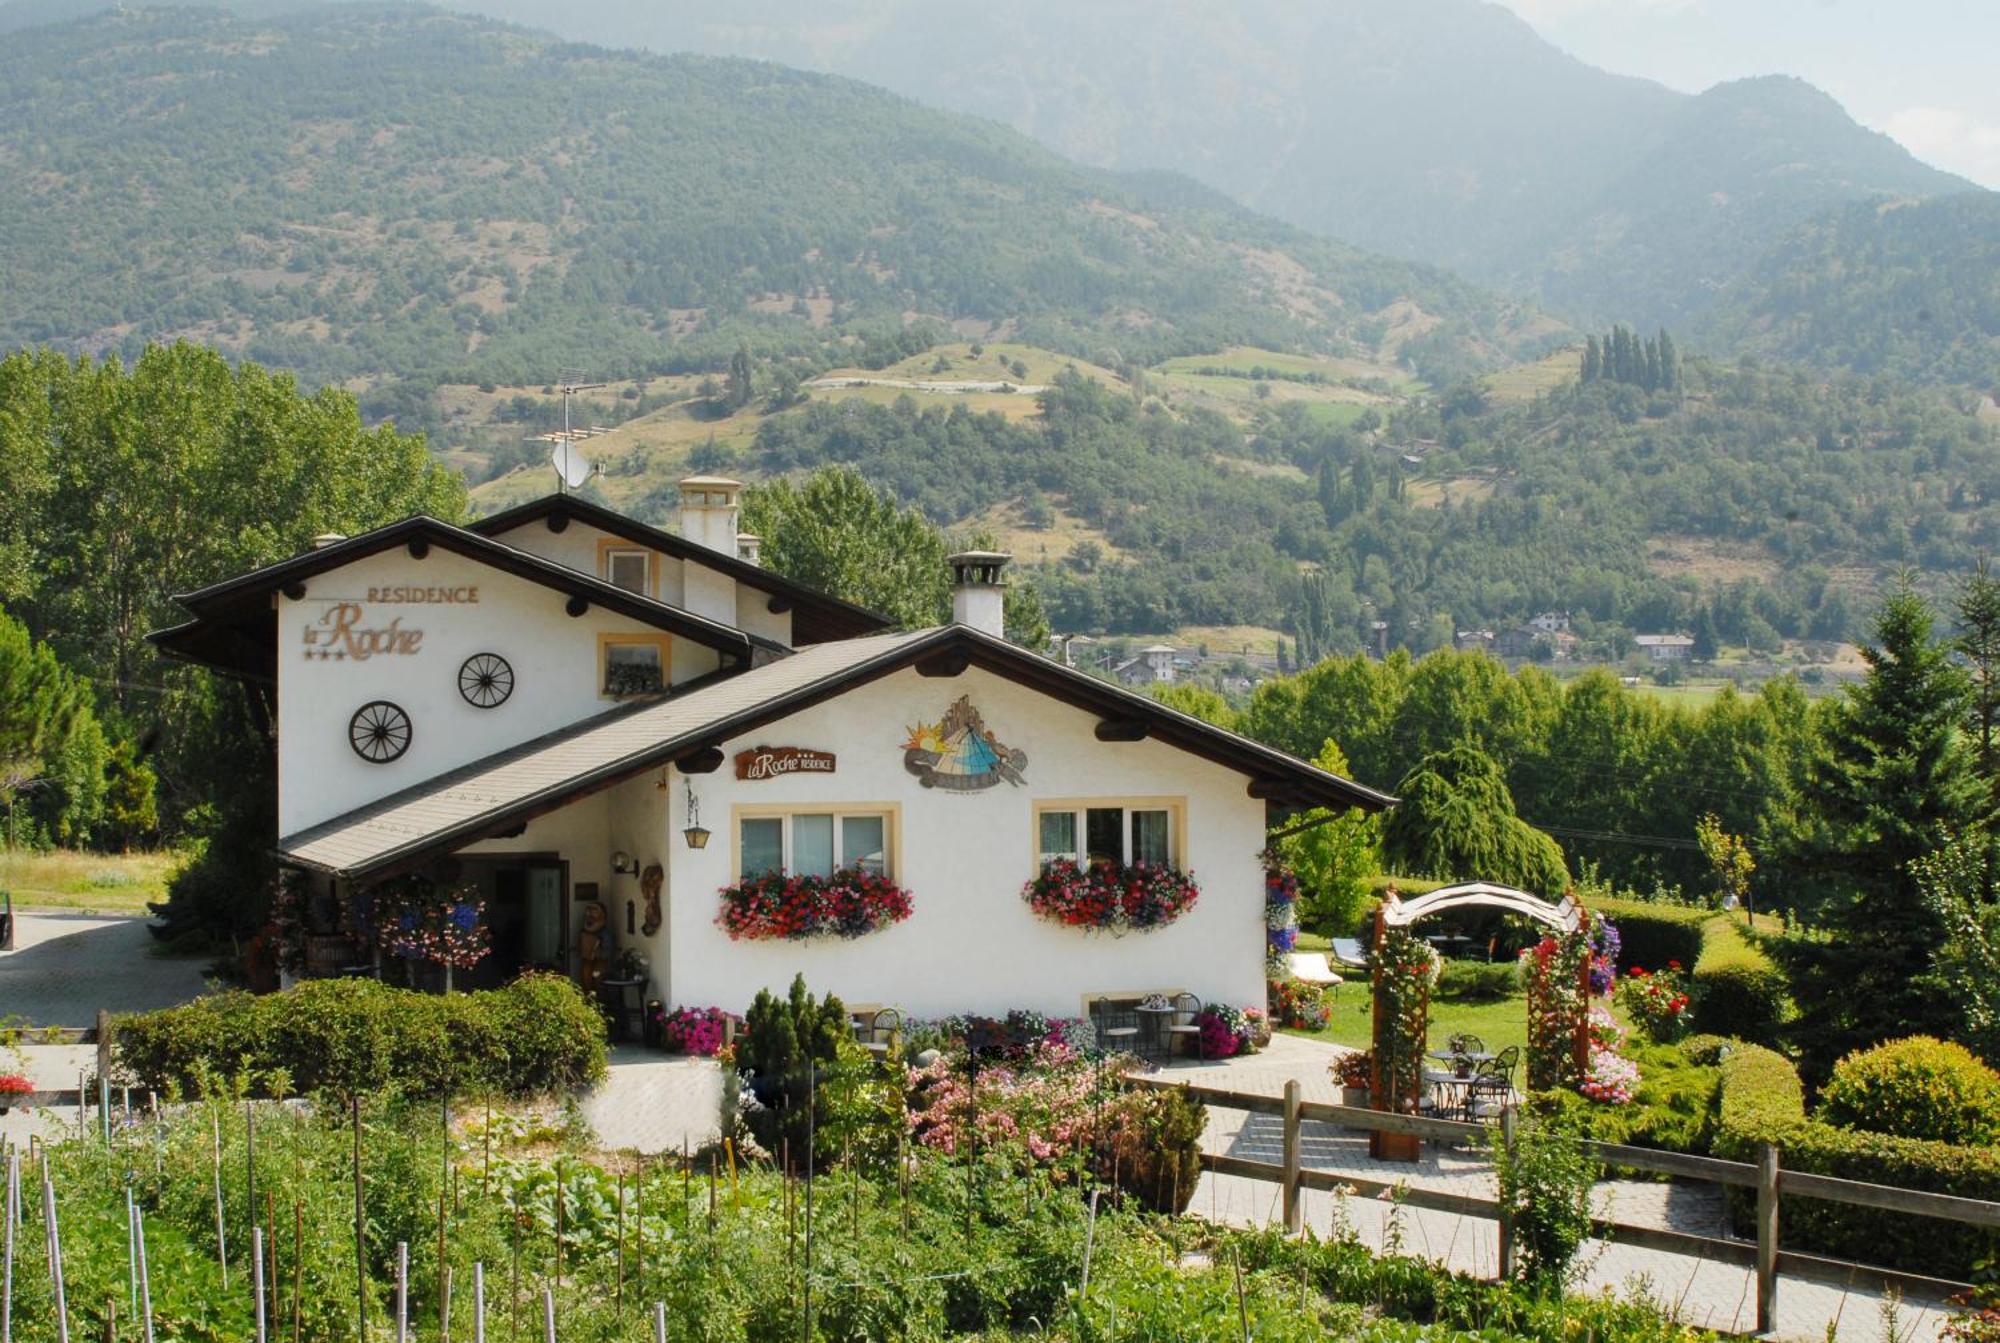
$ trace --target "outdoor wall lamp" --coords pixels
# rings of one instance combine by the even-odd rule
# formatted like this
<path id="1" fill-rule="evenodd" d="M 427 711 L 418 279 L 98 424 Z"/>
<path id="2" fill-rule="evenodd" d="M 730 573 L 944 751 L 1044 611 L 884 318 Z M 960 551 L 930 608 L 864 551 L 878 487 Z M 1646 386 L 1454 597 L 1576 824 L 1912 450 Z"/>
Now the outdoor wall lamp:
<path id="1" fill-rule="evenodd" d="M 698 799 L 693 792 L 691 780 L 686 787 L 686 799 L 688 823 L 682 832 L 689 848 L 697 850 L 705 849 L 711 832 L 700 824 Z"/>
<path id="2" fill-rule="evenodd" d="M 612 870 L 614 874 L 623 875 L 633 875 L 638 873 L 639 865 L 633 857 L 621 850 L 613 853 L 611 861 Z"/>

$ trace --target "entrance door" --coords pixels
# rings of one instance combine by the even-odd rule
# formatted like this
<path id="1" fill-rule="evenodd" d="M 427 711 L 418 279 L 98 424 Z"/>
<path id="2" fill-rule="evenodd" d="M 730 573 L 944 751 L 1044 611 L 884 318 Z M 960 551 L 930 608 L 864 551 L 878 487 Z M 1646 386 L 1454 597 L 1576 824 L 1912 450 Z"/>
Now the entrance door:
<path id="1" fill-rule="evenodd" d="M 485 900 L 492 952 L 470 973 L 460 973 L 456 982 L 467 988 L 501 987 L 526 970 L 545 970 L 565 974 L 569 973 L 567 864 L 553 857 L 465 859 L 465 876 L 477 884 Z"/>

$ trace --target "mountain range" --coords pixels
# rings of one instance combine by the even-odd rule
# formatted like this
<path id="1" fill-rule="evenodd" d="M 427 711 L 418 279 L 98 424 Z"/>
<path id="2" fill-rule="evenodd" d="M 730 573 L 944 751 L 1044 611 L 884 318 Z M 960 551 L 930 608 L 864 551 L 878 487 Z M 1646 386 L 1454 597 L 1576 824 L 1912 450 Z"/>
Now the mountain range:
<path id="1" fill-rule="evenodd" d="M 1261 217 L 1186 179 L 1085 169 L 992 122 L 936 111 L 842 78 L 696 54 L 662 57 L 572 45 L 487 20 L 410 7 L 335 6 L 263 19 L 211 10 L 133 10 L 15 32 L 0 60 L 0 342 L 127 350 L 150 338 L 187 337 L 358 389 L 457 381 L 543 382 L 569 362 L 617 376 L 718 366 L 739 343 L 775 353 L 881 332 L 894 344 L 909 321 L 925 317 L 1118 363 L 1243 344 L 1435 360 L 1439 373 L 1478 371 L 1550 325 L 1439 270 L 1376 256 Z"/>
<path id="2" fill-rule="evenodd" d="M 1976 190 L 1969 182 L 1921 163 L 1887 137 L 1857 125 L 1829 96 L 1795 78 L 1769 77 L 1724 84 L 1693 96 L 1593 67 L 1558 50 L 1506 9 L 1483 0 L 1263 0 L 1254 6 L 1197 0 L 1019 0 L 1004 6 L 944 6 L 913 0 L 769 0 L 725 7 L 693 0 L 452 0 L 461 7 L 609 45 L 751 56 L 853 76 L 921 100 L 1008 123 L 1079 162 L 1115 169 L 1180 171 L 1278 219 L 1369 249 L 1448 267 L 1484 284 L 1538 299 L 1569 320 L 1677 324 L 1698 315 L 1796 225 L 1852 201 L 1934 196 Z"/>

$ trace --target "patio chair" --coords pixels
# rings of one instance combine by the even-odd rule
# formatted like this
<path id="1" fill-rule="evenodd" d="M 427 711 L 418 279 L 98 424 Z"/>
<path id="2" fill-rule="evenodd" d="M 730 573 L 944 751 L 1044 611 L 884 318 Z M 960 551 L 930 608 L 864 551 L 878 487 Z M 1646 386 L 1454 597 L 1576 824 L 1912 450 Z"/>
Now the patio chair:
<path id="1" fill-rule="evenodd" d="M 1448 1038 L 1447 1051 L 1455 1056 L 1467 1056 L 1487 1053 L 1484 1042 L 1477 1036 L 1468 1033 L 1454 1034 Z"/>
<path id="2" fill-rule="evenodd" d="M 1497 1059 L 1482 1066 L 1466 1089 L 1466 1118 L 1474 1123 L 1498 1119 L 1513 1101 L 1512 1081 Z"/>
<path id="3" fill-rule="evenodd" d="M 1515 1071 L 1519 1065 L 1522 1051 L 1520 1047 L 1510 1045 L 1499 1052 L 1493 1062 L 1494 1068 L 1503 1074 L 1511 1088 Z"/>
<path id="4" fill-rule="evenodd" d="M 1141 1027 L 1137 1013 L 1129 1010 L 1114 1010 L 1100 1002 L 1094 1012 L 1097 1023 L 1097 1037 L 1102 1048 L 1108 1052 L 1137 1052 Z"/>
<path id="5" fill-rule="evenodd" d="M 1287 954 L 1287 966 L 1293 977 L 1301 981 L 1331 988 L 1336 995 L 1343 981 L 1342 977 L 1332 969 L 1326 953 L 1312 952 L 1292 952 Z"/>
<path id="6" fill-rule="evenodd" d="M 1195 1023 L 1195 1018 L 1202 1009 L 1201 999 L 1189 992 L 1176 994 L 1172 1002 L 1174 1013 L 1165 1027 L 1166 1053 L 1170 1061 L 1177 1044 L 1185 1042 L 1189 1054 L 1198 1056 L 1200 1029 Z"/>
<path id="7" fill-rule="evenodd" d="M 1369 968 L 1369 959 L 1368 954 L 1358 939 L 1336 938 L 1331 941 L 1333 959 L 1345 968 L 1365 970 Z"/>
<path id="8" fill-rule="evenodd" d="M 899 1011 L 892 1007 L 883 1007 L 873 1013 L 864 1029 L 865 1033 L 860 1041 L 865 1049 L 878 1057 L 886 1056 L 896 1035 L 901 1029 L 902 1019 Z"/>

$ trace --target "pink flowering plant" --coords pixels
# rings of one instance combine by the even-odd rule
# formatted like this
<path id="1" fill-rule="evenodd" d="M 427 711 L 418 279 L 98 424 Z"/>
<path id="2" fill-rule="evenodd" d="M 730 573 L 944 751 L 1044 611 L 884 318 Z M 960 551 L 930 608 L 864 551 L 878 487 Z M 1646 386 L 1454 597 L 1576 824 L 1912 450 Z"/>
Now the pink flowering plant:
<path id="1" fill-rule="evenodd" d="M 658 1021 L 661 1044 L 667 1052 L 698 1057 L 713 1057 L 719 1054 L 724 1046 L 732 1016 L 718 1006 L 701 1008 L 684 1006 L 662 1014 Z"/>
<path id="2" fill-rule="evenodd" d="M 721 908 L 715 922 L 734 940 L 802 940 L 820 937 L 858 938 L 908 919 L 913 911 L 913 896 L 880 873 L 844 868 L 827 877 L 774 872 L 745 878 L 720 890 Z"/>
<path id="3" fill-rule="evenodd" d="M 1123 866 L 1102 859 L 1083 866 L 1069 859 L 1055 859 L 1023 888 L 1023 897 L 1037 917 L 1069 927 L 1117 933 L 1151 930 L 1174 922 L 1196 903 L 1200 893 L 1192 875 L 1166 866 L 1146 863 Z"/>
<path id="4" fill-rule="evenodd" d="M 1197 1038 L 1202 1059 L 1221 1060 L 1254 1051 L 1257 1028 L 1262 1020 L 1262 1011 L 1257 1009 L 1241 1009 L 1227 1004 L 1213 1003 L 1202 1008 L 1193 1021 L 1199 1032 Z"/>
<path id="5" fill-rule="evenodd" d="M 1529 1037 L 1527 1059 L 1529 1086 L 1533 1091 L 1574 1088 L 1581 1080 L 1576 1059 L 1576 1033 L 1584 1025 L 1589 1004 L 1583 977 L 1594 956 L 1592 932 L 1588 922 L 1566 936 L 1547 936 L 1520 954 L 1527 987 Z"/>
<path id="6" fill-rule="evenodd" d="M 1601 1104 L 1622 1105 L 1633 1103 L 1641 1081 L 1641 1073 L 1637 1064 L 1622 1053 L 1626 1033 L 1610 1012 L 1601 1006 L 1594 1005 L 1590 1008 L 1588 1059 L 1584 1073 L 1576 1088 L 1586 1098 Z"/>

